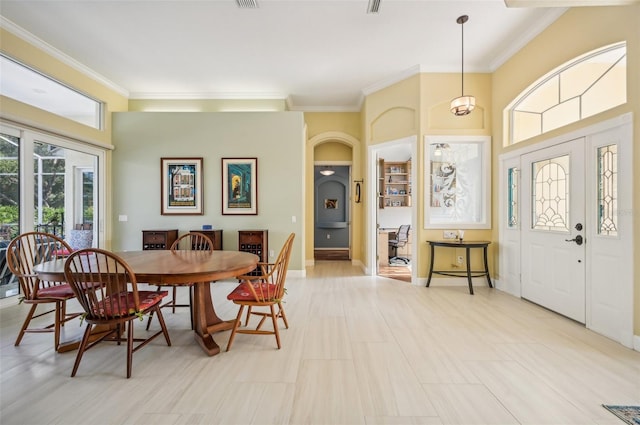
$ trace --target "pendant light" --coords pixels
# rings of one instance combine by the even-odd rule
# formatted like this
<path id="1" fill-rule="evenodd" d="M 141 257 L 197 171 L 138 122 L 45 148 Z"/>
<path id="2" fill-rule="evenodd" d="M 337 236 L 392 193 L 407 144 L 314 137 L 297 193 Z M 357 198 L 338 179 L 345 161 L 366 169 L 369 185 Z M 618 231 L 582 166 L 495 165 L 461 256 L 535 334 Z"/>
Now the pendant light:
<path id="1" fill-rule="evenodd" d="M 451 101 L 451 112 L 457 116 L 463 116 L 469 114 L 475 107 L 475 96 L 464 95 L 464 25 L 469 19 L 467 15 L 463 15 L 457 18 L 456 22 L 461 25 L 462 34 L 461 49 L 462 54 L 461 77 L 461 96 L 456 98 Z"/>
<path id="2" fill-rule="evenodd" d="M 330 176 L 334 174 L 336 172 L 328 166 L 326 167 L 320 171 L 320 175 L 321 174 L 324 176 Z"/>

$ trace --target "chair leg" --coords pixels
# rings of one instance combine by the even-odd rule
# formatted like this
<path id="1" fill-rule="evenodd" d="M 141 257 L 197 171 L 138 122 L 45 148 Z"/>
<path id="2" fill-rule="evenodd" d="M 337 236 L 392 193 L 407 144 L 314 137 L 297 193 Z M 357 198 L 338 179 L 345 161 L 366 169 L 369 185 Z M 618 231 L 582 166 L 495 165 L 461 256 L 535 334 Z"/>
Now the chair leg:
<path id="1" fill-rule="evenodd" d="M 60 341 L 60 334 L 61 328 L 64 324 L 65 305 L 65 301 L 57 301 L 55 309 L 54 334 L 54 349 L 57 351 Z"/>
<path id="2" fill-rule="evenodd" d="M 250 318 L 252 307 L 253 306 L 248 306 L 245 322 L 245 326 L 248 326 L 248 323 Z"/>
<path id="3" fill-rule="evenodd" d="M 81 343 L 79 347 L 75 362 L 72 370 L 71 377 L 75 377 L 77 371 L 82 358 L 84 353 L 87 348 L 87 346 L 93 325 L 87 324 Z"/>
<path id="4" fill-rule="evenodd" d="M 177 301 L 177 287 L 175 286 L 173 286 L 173 290 L 172 294 L 173 298 L 172 301 L 172 313 L 176 314 L 175 313 L 175 312 Z"/>
<path id="5" fill-rule="evenodd" d="M 37 307 L 37 304 L 32 304 L 32 305 L 28 314 L 19 333 L 14 345 L 17 346 L 19 345 L 29 325 L 32 318 L 33 317 Z"/>
<path id="6" fill-rule="evenodd" d="M 148 331 L 150 327 L 151 322 L 153 317 L 154 311 L 152 310 L 149 315 L 148 322 L 147 320 L 146 330 Z"/>
<path id="7" fill-rule="evenodd" d="M 278 349 L 282 348 L 281 347 L 280 337 L 277 322 L 277 316 L 275 312 L 275 307 L 272 303 L 269 307 L 270 307 L 270 311 L 276 339 Z"/>
<path id="8" fill-rule="evenodd" d="M 171 343 L 169 335 L 164 318 L 160 309 L 160 306 L 157 306 L 156 311 L 157 309 L 157 316 L 166 341 L 168 346 L 171 346 Z"/>
<path id="9" fill-rule="evenodd" d="M 286 328 L 288 329 L 289 327 L 286 315 L 283 307 L 281 302 L 279 302 L 278 305 L 279 309 L 278 316 L 282 318 L 284 322 Z"/>
<path id="10" fill-rule="evenodd" d="M 129 320 L 126 324 L 127 328 L 127 372 L 127 378 L 130 378 L 131 374 L 132 367 L 133 349 L 133 332 L 134 328 L 133 324 L 133 320 Z"/>
<path id="11" fill-rule="evenodd" d="M 226 350 L 228 352 L 230 349 L 232 344 L 235 337 L 236 332 L 241 322 L 242 318 L 242 313 L 244 309 L 245 305 L 240 305 L 240 309 L 239 310 L 231 332 Z"/>
<path id="12" fill-rule="evenodd" d="M 193 331 L 194 327 L 194 321 L 193 302 L 193 293 L 194 289 L 193 285 L 188 287 L 189 291 L 189 304 L 190 314 L 191 328 Z"/>

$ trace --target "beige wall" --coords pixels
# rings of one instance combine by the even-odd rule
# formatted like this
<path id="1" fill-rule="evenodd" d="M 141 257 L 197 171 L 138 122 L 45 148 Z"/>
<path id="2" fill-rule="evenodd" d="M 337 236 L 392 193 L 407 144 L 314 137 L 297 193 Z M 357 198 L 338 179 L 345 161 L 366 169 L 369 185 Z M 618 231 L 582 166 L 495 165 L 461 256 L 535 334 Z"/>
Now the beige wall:
<path id="1" fill-rule="evenodd" d="M 424 135 L 491 135 L 491 74 L 465 74 L 465 85 L 467 92 L 473 94 L 476 98 L 477 107 L 472 114 L 462 117 L 454 117 L 449 110 L 450 100 L 460 95 L 460 74 L 419 74 L 368 96 L 365 102 L 365 129 L 367 146 L 370 146 L 414 135 L 418 137 L 417 156 L 412 162 L 412 167 L 416 167 L 417 179 L 412 185 L 413 203 L 417 211 L 417 223 L 413 223 L 413 236 L 417 244 L 417 259 L 414 263 L 418 268 L 418 277 L 427 277 L 429 262 L 429 250 L 425 240 L 442 238 L 442 230 L 426 230 L 424 220 Z M 436 268 L 448 268 L 458 253 L 452 251 L 438 256 Z M 467 237 L 473 239 L 492 240 L 492 230 L 467 230 Z M 492 246 L 489 255 L 492 270 L 496 255 Z M 473 256 L 474 265 L 480 259 Z M 366 241 L 374 245 L 376 241 Z"/>
<path id="2" fill-rule="evenodd" d="M 493 194 L 497 193 L 498 164 L 497 159 L 499 155 L 510 150 L 532 144 L 612 118 L 628 112 L 633 112 L 634 141 L 640 141 L 640 6 L 577 8 L 570 9 L 548 28 L 493 73 L 493 156 Z M 520 143 L 513 147 L 503 147 L 503 110 L 520 93 L 532 83 L 558 66 L 578 56 L 601 47 L 625 40 L 627 41 L 627 103 L 620 106 L 545 134 Z M 634 264 L 640 264 L 640 228 L 638 224 L 640 216 L 640 193 L 636 186 L 633 211 L 634 217 Z M 640 268 L 636 267 L 634 279 L 634 335 L 640 335 Z M 634 183 L 640 181 L 640 149 L 635 148 L 633 154 Z M 497 199 L 494 195 L 493 211 L 494 223 L 494 240 L 498 239 L 497 213 Z"/>

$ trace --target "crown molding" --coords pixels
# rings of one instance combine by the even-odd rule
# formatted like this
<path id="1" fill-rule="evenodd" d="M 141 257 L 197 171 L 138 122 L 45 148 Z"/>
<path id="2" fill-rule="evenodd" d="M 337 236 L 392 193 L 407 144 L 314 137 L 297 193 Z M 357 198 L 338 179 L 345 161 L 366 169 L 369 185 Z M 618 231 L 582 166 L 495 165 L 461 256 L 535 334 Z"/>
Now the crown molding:
<path id="1" fill-rule="evenodd" d="M 129 91 L 121 87 L 79 62 L 52 46 L 43 40 L 39 38 L 2 16 L 0 16 L 0 28 L 4 29 L 56 59 L 73 68 L 92 79 L 112 90 L 125 97 L 129 96 Z"/>
<path id="2" fill-rule="evenodd" d="M 256 92 L 258 93 L 240 92 L 131 92 L 129 98 L 137 100 L 146 100 L 144 99 L 154 100 L 226 100 L 284 100 L 287 96 L 280 93 Z"/>
<path id="3" fill-rule="evenodd" d="M 528 7 L 532 8 L 537 7 L 579 7 L 602 6 L 621 6 L 637 4 L 639 0 L 504 0 L 506 6 L 510 8 L 515 7 Z"/>
<path id="4" fill-rule="evenodd" d="M 489 66 L 489 72 L 494 72 L 510 58 L 522 49 L 538 35 L 546 29 L 569 9 L 567 8 L 549 8 L 546 12 L 543 17 L 538 20 L 533 24 L 524 32 L 518 38 L 510 40 L 508 44 L 505 48 L 500 50 L 500 54 L 490 61 Z"/>

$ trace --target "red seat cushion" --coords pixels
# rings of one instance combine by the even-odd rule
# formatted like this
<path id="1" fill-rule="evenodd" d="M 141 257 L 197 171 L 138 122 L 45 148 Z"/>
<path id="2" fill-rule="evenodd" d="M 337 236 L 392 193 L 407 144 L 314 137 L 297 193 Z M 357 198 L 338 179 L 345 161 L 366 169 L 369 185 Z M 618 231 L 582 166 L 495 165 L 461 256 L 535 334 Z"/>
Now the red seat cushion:
<path id="1" fill-rule="evenodd" d="M 69 299 L 75 297 L 75 296 L 69 284 L 62 284 L 53 286 L 41 288 L 37 292 L 37 298 L 48 298 L 64 300 Z"/>
<path id="2" fill-rule="evenodd" d="M 134 305 L 133 292 L 122 292 L 120 294 L 106 298 L 99 303 L 99 310 L 95 312 L 100 316 L 126 316 L 134 314 L 136 310 L 127 307 Z M 168 291 L 138 291 L 140 306 L 140 312 L 143 312 L 159 303 L 164 297 L 168 295 Z M 112 308 L 117 308 L 118 310 L 112 312 Z M 116 297 L 119 299 L 114 299 Z"/>
<path id="3" fill-rule="evenodd" d="M 260 299 L 256 300 L 249 288 L 248 285 L 252 285 L 257 295 L 265 300 L 270 300 L 275 298 L 277 289 L 276 285 L 264 282 L 243 282 L 234 289 L 227 297 L 228 300 L 237 301 L 263 301 Z"/>

